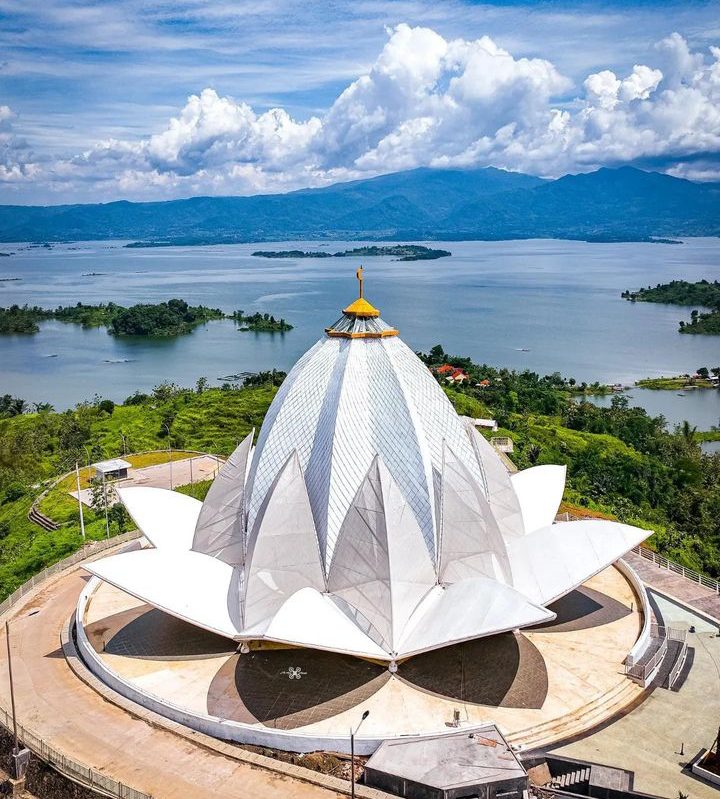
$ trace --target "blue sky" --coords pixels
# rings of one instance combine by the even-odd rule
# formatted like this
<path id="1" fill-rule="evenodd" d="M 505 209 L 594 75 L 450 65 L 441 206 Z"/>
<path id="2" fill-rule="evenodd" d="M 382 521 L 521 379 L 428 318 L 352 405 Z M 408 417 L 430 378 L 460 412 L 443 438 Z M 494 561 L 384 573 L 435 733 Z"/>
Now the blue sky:
<path id="1" fill-rule="evenodd" d="M 281 190 L 416 166 L 496 166 L 550 176 L 622 163 L 652 163 L 674 175 L 716 180 L 720 124 L 711 110 L 717 102 L 714 46 L 720 46 L 719 3 L 484 3 L 362 0 L 353 2 L 116 0 L 93 2 L 4 0 L 0 12 L 0 202 L 48 203 L 120 199 L 158 199 L 200 193 L 246 193 Z"/>

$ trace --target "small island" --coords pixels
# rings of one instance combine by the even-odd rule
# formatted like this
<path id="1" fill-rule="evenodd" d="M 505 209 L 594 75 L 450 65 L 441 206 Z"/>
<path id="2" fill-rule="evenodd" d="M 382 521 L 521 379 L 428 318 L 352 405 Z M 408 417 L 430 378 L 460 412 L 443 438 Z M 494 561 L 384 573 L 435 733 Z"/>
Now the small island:
<path id="1" fill-rule="evenodd" d="M 680 320 L 679 325 L 679 332 L 689 334 L 720 335 L 720 281 L 703 280 L 692 283 L 684 280 L 676 280 L 665 284 L 658 284 L 654 287 L 641 288 L 636 291 L 625 290 L 620 296 L 631 302 L 646 302 L 668 304 L 683 306 L 703 306 L 710 309 L 707 313 L 696 309 L 692 310 L 690 321 Z"/>
<path id="2" fill-rule="evenodd" d="M 260 250 L 252 253 L 254 257 L 275 258 L 315 258 L 350 257 L 355 258 L 389 256 L 394 256 L 400 261 L 431 260 L 451 256 L 451 251 L 430 248 L 418 245 L 393 245 L 391 246 L 366 246 L 333 253 L 326 251 L 312 251 L 292 250 L 270 251 Z"/>
<path id="3" fill-rule="evenodd" d="M 127 308 L 121 308 L 113 315 L 108 327 L 108 333 L 117 336 L 174 336 L 189 333 L 197 326 L 213 319 L 221 319 L 225 317 L 221 310 L 198 306 L 191 306 L 183 300 L 172 299 L 167 302 L 155 304 L 140 304 Z"/>
<path id="4" fill-rule="evenodd" d="M 257 313 L 247 316 L 240 310 L 227 315 L 221 309 L 189 305 L 185 300 L 173 299 L 166 302 L 151 304 L 137 304 L 130 307 L 125 307 L 111 302 L 97 305 L 88 305 L 81 303 L 66 307 L 60 306 L 53 310 L 34 306 L 22 306 L 14 305 L 7 308 L 0 307 L 0 334 L 33 334 L 39 331 L 38 322 L 53 319 L 67 323 L 81 324 L 83 328 L 106 327 L 111 336 L 175 336 L 190 333 L 197 326 L 211 320 L 232 319 L 242 325 L 241 330 L 251 330 L 257 332 L 285 332 L 294 328 L 291 324 L 268 313 Z"/>
<path id="5" fill-rule="evenodd" d="M 277 320 L 273 315 L 258 312 L 251 315 L 247 315 L 241 310 L 237 310 L 230 316 L 240 325 L 239 332 L 285 332 L 293 329 L 292 325 L 286 322 L 283 318 Z"/>

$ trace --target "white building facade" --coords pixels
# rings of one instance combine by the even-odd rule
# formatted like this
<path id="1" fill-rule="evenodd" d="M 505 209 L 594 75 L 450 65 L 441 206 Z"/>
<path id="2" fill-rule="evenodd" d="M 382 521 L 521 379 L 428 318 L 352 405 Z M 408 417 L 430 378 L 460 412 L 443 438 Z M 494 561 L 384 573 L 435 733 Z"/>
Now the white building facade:
<path id="1" fill-rule="evenodd" d="M 152 488 L 120 488 L 119 495 L 151 547 L 98 560 L 87 568 L 101 579 L 173 615 L 251 647 L 253 641 L 269 641 L 346 653 L 389 663 L 453 643 L 546 622 L 556 616 L 547 606 L 603 569 L 646 538 L 648 531 L 610 521 L 553 522 L 564 490 L 565 466 L 538 466 L 510 476 L 497 453 L 469 420 L 459 416 L 430 372 L 363 296 L 359 297 L 296 364 L 277 393 L 256 440 L 250 434 L 224 464 L 203 503 L 175 492 Z"/>

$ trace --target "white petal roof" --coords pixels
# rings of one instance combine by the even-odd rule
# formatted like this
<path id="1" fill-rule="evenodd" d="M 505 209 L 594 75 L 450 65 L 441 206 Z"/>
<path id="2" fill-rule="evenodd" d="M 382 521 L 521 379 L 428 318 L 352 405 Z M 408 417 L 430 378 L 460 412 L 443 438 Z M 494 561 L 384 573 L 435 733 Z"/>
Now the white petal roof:
<path id="1" fill-rule="evenodd" d="M 245 481 L 253 437 L 252 431 L 234 451 L 220 469 L 207 494 L 197 521 L 192 544 L 192 549 L 197 552 L 219 558 L 230 565 L 242 565 L 244 558 L 245 541 L 244 530 L 244 509 Z"/>
<path id="2" fill-rule="evenodd" d="M 247 578 L 244 582 L 244 627 L 260 633 L 269 625 L 286 600 L 299 590 L 309 586 L 319 592 L 325 592 L 325 580 L 316 533 L 303 476 L 296 453 L 292 453 L 278 475 L 264 504 L 248 547 L 246 572 Z"/>
<path id="3" fill-rule="evenodd" d="M 516 473 L 511 476 L 511 482 L 520 506 L 524 527 L 526 533 L 551 525 L 554 520 L 563 495 L 566 477 L 566 467 L 554 465 L 540 465 Z"/>
<path id="4" fill-rule="evenodd" d="M 191 547 L 195 528 L 203 505 L 199 500 L 181 493 L 153 487 L 127 487 L 116 489 L 118 496 L 133 520 L 153 546 L 187 552 Z"/>
<path id="5" fill-rule="evenodd" d="M 194 552 L 169 551 L 165 549 L 143 549 L 110 556 L 90 563 L 85 568 L 94 575 L 143 601 L 197 626 L 230 638 L 238 637 L 241 630 L 239 595 L 239 572 L 223 562 Z"/>
<path id="6" fill-rule="evenodd" d="M 647 536 L 644 530 L 606 520 L 553 524 L 565 485 L 565 467 L 541 465 L 510 476 L 499 455 L 468 419 L 459 418 L 436 379 L 363 298 L 298 362 L 282 385 L 267 414 L 254 451 L 250 434 L 223 465 L 204 503 L 165 489 L 139 488 L 119 489 L 121 499 L 154 548 L 107 557 L 87 566 L 92 573 L 148 603 L 189 622 L 240 641 L 258 639 L 312 647 L 390 661 L 460 641 L 535 624 L 554 618 L 546 606 L 615 561 Z"/>
<path id="7" fill-rule="evenodd" d="M 250 471 L 248 483 L 248 513 L 251 526 L 274 477 L 293 451 L 297 451 L 305 478 L 324 557 L 329 562 L 345 516 L 375 456 L 379 455 L 406 497 L 433 558 L 437 539 L 435 484 L 442 469 L 442 443 L 446 440 L 478 480 L 480 471 L 462 422 L 427 368 L 398 337 L 372 339 L 349 339 L 327 338 L 315 345 L 292 369 L 273 402 L 261 430 Z"/>

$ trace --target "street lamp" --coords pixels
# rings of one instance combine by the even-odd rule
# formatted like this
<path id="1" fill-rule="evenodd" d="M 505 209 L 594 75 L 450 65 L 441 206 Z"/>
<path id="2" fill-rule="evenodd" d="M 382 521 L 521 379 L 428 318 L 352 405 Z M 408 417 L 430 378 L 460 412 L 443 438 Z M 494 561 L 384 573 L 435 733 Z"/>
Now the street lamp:
<path id="1" fill-rule="evenodd" d="M 169 468 L 170 490 L 173 490 L 173 482 L 172 463 L 172 459 L 170 447 L 170 428 L 167 423 L 163 423 L 163 426 L 167 433 L 167 448 L 169 463 Z"/>
<path id="2" fill-rule="evenodd" d="M 85 531 L 83 509 L 83 504 L 81 496 L 81 488 L 79 466 L 78 462 L 76 460 L 76 479 L 78 502 L 79 506 L 80 520 L 80 525 L 83 541 L 85 541 L 86 536 Z"/>
<path id="3" fill-rule="evenodd" d="M 123 448 L 123 455 L 127 455 L 127 450 L 126 439 L 125 435 L 120 430 L 120 435 L 122 440 Z"/>
<path id="4" fill-rule="evenodd" d="M 354 743 L 354 739 L 360 727 L 369 715 L 370 710 L 365 710 L 363 713 L 361 718 L 354 730 L 351 726 L 350 732 L 351 754 L 351 799 L 355 799 L 355 766 Z"/>
<path id="5" fill-rule="evenodd" d="M 103 471 L 102 476 L 103 500 L 105 518 L 106 528 L 106 536 L 109 540 L 110 536 L 109 528 L 108 505 L 108 501 L 106 487 L 106 478 L 105 471 Z"/>

